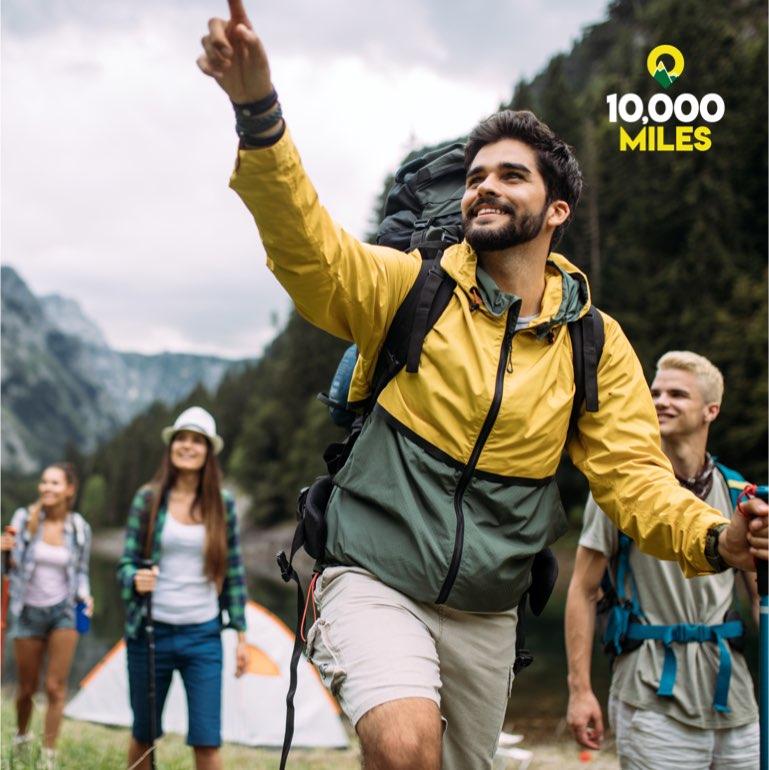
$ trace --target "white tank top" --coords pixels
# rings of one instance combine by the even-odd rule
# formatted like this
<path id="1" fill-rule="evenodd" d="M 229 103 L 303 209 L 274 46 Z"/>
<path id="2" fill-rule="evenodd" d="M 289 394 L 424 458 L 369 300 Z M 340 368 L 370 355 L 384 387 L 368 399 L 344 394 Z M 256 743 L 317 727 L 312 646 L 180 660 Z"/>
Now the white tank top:
<path id="1" fill-rule="evenodd" d="M 35 607 L 51 607 L 66 599 L 69 594 L 67 572 L 67 568 L 70 556 L 69 549 L 64 545 L 51 545 L 39 539 L 34 547 L 34 568 L 26 589 L 25 604 Z"/>
<path id="2" fill-rule="evenodd" d="M 158 578 L 152 600 L 152 612 L 155 620 L 175 625 L 196 624 L 210 621 L 219 614 L 219 605 L 215 584 L 204 575 L 205 528 L 203 524 L 181 524 L 168 512 L 166 516 L 161 537 L 161 552 Z"/>

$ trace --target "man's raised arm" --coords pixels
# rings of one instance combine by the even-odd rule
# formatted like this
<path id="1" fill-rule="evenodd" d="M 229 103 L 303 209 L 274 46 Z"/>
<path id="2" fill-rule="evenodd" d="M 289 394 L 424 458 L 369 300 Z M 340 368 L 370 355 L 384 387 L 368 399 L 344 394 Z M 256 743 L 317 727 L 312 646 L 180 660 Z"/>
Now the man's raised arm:
<path id="1" fill-rule="evenodd" d="M 229 19 L 213 18 L 208 21 L 208 33 L 202 38 L 203 54 L 196 60 L 200 70 L 217 82 L 232 102 L 240 145 L 236 168 L 229 185 L 237 192 L 253 216 L 267 255 L 267 265 L 291 296 L 299 313 L 313 324 L 334 335 L 358 343 L 364 373 L 374 360 L 394 314 L 416 277 L 422 262 L 417 252 L 408 255 L 393 249 L 363 243 L 337 225 L 321 204 L 290 137 L 272 81 L 266 51 L 247 16 L 241 0 L 229 0 Z"/>

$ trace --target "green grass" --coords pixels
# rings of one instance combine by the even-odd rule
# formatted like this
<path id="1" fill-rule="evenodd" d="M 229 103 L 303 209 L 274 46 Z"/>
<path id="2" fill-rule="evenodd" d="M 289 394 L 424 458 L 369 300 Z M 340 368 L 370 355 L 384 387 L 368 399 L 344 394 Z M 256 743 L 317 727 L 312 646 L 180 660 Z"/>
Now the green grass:
<path id="1" fill-rule="evenodd" d="M 108 727 L 65 719 L 58 742 L 58 770 L 127 770 L 128 729 Z M 588 767 L 592 770 L 617 770 L 618 765 L 612 744 L 605 751 L 591 754 L 589 767 L 580 761 L 578 747 L 566 734 L 535 737 L 534 725 L 520 726 L 529 737 L 522 746 L 534 751 L 534 758 L 528 770 L 564 770 L 568 768 Z M 40 761 L 41 747 L 39 740 L 32 744 L 26 757 L 13 758 L 10 751 L 11 739 L 15 731 L 15 711 L 10 687 L 2 689 L 0 738 L 0 770 L 36 770 L 43 767 Z M 351 735 L 351 748 L 345 751 L 293 749 L 289 762 L 290 770 L 359 770 L 360 762 L 357 740 Z M 277 770 L 281 753 L 276 750 L 253 749 L 229 744 L 222 747 L 223 767 L 253 770 Z M 184 744 L 183 736 L 166 735 L 157 747 L 157 770 L 191 770 L 193 766 L 192 750 Z M 32 728 L 36 736 L 40 736 L 45 697 L 38 697 L 33 717 Z"/>
<path id="2" fill-rule="evenodd" d="M 129 729 L 114 728 L 64 719 L 57 746 L 59 770 L 126 770 Z M 37 696 L 31 728 L 38 739 L 26 748 L 25 756 L 13 757 L 11 751 L 11 739 L 15 732 L 16 718 L 12 690 L 2 689 L 0 764 L 3 770 L 35 770 L 42 767 L 40 737 L 46 698 Z M 292 770 L 356 770 L 360 767 L 357 743 L 352 739 L 352 748 L 343 751 L 292 749 L 290 764 Z M 275 750 L 254 749 L 226 743 L 221 750 L 224 768 L 247 768 L 251 770 L 278 770 L 281 752 Z M 168 734 L 159 742 L 157 750 L 157 770 L 190 770 L 193 766 L 192 750 L 185 745 L 183 736 Z"/>

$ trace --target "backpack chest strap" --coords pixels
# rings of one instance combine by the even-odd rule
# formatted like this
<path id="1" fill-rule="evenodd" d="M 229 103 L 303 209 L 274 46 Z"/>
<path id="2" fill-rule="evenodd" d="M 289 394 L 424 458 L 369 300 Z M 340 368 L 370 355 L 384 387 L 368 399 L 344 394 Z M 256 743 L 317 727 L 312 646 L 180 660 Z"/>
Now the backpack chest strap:
<path id="1" fill-rule="evenodd" d="M 666 625 L 649 625 L 631 622 L 627 629 L 627 638 L 635 640 L 645 640 L 649 639 L 662 641 L 665 648 L 665 655 L 662 674 L 657 692 L 660 697 L 672 697 L 676 678 L 677 666 L 673 644 L 716 642 L 719 653 L 719 667 L 716 679 L 713 707 L 719 713 L 730 713 L 727 703 L 732 667 L 731 654 L 726 640 L 740 637 L 745 631 L 741 620 L 732 620 L 721 624 L 713 625 L 684 624 Z"/>

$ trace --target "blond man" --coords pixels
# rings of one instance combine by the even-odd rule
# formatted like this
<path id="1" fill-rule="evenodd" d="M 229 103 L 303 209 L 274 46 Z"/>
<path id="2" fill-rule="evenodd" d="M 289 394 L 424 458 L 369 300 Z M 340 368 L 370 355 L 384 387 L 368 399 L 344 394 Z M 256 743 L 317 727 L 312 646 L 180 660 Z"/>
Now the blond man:
<path id="1" fill-rule="evenodd" d="M 600 748 L 603 738 L 603 716 L 590 682 L 590 664 L 596 607 L 605 571 L 609 566 L 617 593 L 633 616 L 624 639 L 615 648 L 611 639 L 620 640 L 616 626 L 603 636 L 605 644 L 617 656 L 613 666 L 609 711 L 622 768 L 751 769 L 758 767 L 758 717 L 752 682 L 742 653 L 737 651 L 739 624 L 726 615 L 732 607 L 736 569 L 727 569 L 714 576 L 685 579 L 676 565 L 640 553 L 617 529 L 589 497 L 567 601 L 565 621 L 569 676 L 568 722 L 578 742 L 589 748 Z M 671 351 L 660 357 L 651 390 L 659 422 L 662 447 L 681 485 L 728 517 L 732 515 L 734 494 L 729 490 L 742 484 L 740 475 L 716 462 L 707 451 L 708 429 L 719 413 L 725 384 L 719 370 L 704 357 L 690 351 Z M 750 591 L 757 615 L 755 575 L 742 572 Z M 700 629 L 688 640 L 682 624 Z M 715 628 L 732 632 L 720 643 Z M 664 628 L 671 629 L 666 641 Z"/>

